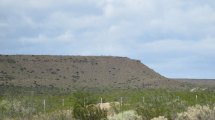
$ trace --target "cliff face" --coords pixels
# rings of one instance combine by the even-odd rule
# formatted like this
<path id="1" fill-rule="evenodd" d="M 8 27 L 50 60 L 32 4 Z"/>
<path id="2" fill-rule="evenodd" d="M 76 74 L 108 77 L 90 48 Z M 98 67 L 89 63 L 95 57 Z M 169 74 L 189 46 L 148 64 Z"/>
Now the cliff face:
<path id="1" fill-rule="evenodd" d="M 93 87 L 102 88 L 121 88 L 125 89 L 130 88 L 139 88 L 170 87 L 176 87 L 180 86 L 180 83 L 176 81 L 171 81 L 155 72 L 137 60 L 133 60 L 125 57 L 97 56 L 51 56 L 29 55 L 0 55 L 0 83 L 5 85 L 6 84 L 11 84 L 19 86 L 41 86 L 39 85 L 52 86 L 62 88 L 70 88 L 72 89 L 84 87 L 93 88 Z"/>

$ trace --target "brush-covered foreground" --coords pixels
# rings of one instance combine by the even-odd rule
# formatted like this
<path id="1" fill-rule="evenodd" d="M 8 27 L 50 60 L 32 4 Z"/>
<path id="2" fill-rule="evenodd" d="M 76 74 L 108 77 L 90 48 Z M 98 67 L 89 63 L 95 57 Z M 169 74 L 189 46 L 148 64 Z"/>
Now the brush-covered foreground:
<path id="1" fill-rule="evenodd" d="M 78 91 L 65 94 L 38 94 L 34 92 L 27 92 L 16 94 L 12 94 L 16 92 L 5 92 L 0 98 L 0 120 L 151 120 L 149 119 L 158 120 L 165 120 L 169 119 L 186 120 L 212 120 L 215 116 L 215 92 L 211 90 L 199 90 L 194 92 L 186 91 L 182 91 L 162 89 L 148 89 L 144 90 L 120 90 L 89 92 L 82 92 Z M 112 107 L 101 109 L 101 103 L 106 103 Z"/>

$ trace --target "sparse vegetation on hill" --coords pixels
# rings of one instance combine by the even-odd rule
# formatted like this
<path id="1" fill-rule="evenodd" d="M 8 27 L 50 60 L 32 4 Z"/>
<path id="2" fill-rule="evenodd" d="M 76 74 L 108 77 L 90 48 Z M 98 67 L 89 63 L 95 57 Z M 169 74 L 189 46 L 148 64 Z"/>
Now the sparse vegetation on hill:
<path id="1" fill-rule="evenodd" d="M 88 90 L 97 88 L 100 89 L 132 89 L 155 88 L 164 88 L 171 87 L 173 88 L 186 87 L 186 84 L 181 84 L 180 82 L 168 80 L 168 79 L 160 75 L 140 62 L 139 60 L 134 60 L 124 57 L 100 56 L 56 56 L 24 55 L 0 55 L 0 84 L 5 85 L 12 84 L 16 86 L 36 87 L 43 86 L 48 86 L 67 89 L 73 90 L 82 89 Z"/>

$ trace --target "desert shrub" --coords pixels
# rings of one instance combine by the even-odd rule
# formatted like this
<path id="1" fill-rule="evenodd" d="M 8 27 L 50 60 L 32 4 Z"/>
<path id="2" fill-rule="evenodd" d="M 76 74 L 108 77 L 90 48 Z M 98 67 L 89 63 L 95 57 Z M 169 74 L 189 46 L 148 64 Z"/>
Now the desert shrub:
<path id="1" fill-rule="evenodd" d="M 206 105 L 207 106 L 195 105 L 197 106 L 188 107 L 187 111 L 180 113 L 177 114 L 177 116 L 176 120 L 214 120 L 215 116 L 215 107 L 212 109 L 210 109 L 210 107 Z"/>
<path id="2" fill-rule="evenodd" d="M 0 103 L 0 110 L 3 117 L 5 116 L 9 117 L 7 116 L 12 117 L 25 117 L 29 118 L 30 117 L 34 114 L 36 110 L 32 106 L 28 106 L 28 105 L 25 101 L 11 100 L 13 101 L 6 100 L 2 100 Z"/>
<path id="3" fill-rule="evenodd" d="M 95 101 L 94 98 L 92 98 L 90 93 L 78 92 L 74 93 L 73 92 L 73 96 L 72 99 L 74 100 L 73 111 L 73 117 L 77 119 L 84 120 L 97 120 L 106 119 L 107 117 L 107 111 L 103 109 L 101 109 L 94 104 L 92 103 L 96 103 L 96 99 Z M 87 100 L 85 99 L 88 98 Z"/>
<path id="4" fill-rule="evenodd" d="M 73 114 L 74 118 L 82 120 L 96 120 L 107 119 L 107 111 L 103 109 L 99 109 L 101 108 L 94 106 L 96 105 L 83 106 L 79 104 L 76 104 L 73 109 Z"/>
<path id="5" fill-rule="evenodd" d="M 141 120 L 141 117 L 137 115 L 136 111 L 132 110 L 127 111 L 121 112 L 120 113 L 113 116 L 109 116 L 108 119 L 109 120 Z"/>
<path id="6" fill-rule="evenodd" d="M 159 112 L 163 112 L 161 111 L 156 107 L 150 107 L 152 108 L 147 107 L 139 106 L 136 110 L 139 116 L 140 115 L 141 116 L 143 120 L 147 120 L 152 118 L 157 117 L 162 114 Z"/>
<path id="7" fill-rule="evenodd" d="M 0 109 L 2 113 L 3 113 L 9 110 L 11 106 L 10 102 L 6 100 L 2 100 L 0 103 Z"/>
<path id="8" fill-rule="evenodd" d="M 59 110 L 61 111 L 51 112 L 53 113 L 44 114 L 40 113 L 32 117 L 32 120 L 74 120 L 74 118 L 72 116 L 72 111 L 70 110 Z"/>
<path id="9" fill-rule="evenodd" d="M 137 113 L 143 118 L 141 119 L 150 119 L 161 116 L 164 116 L 169 119 L 175 118 L 177 112 L 184 111 L 187 105 L 185 101 L 176 99 L 172 99 L 170 102 L 168 99 L 160 97 L 153 97 L 147 100 L 146 98 L 146 100 L 143 104 L 139 105 L 138 106 L 136 109 Z"/>
<path id="10" fill-rule="evenodd" d="M 137 114 L 141 116 L 143 120 L 146 120 L 151 119 L 155 117 L 157 117 L 163 115 L 169 117 L 167 118 L 171 118 L 171 107 L 166 106 L 165 104 L 161 103 L 157 102 L 159 103 L 155 103 L 145 104 L 141 106 L 138 106 L 136 109 Z"/>
<path id="11" fill-rule="evenodd" d="M 111 103 L 112 110 L 113 112 L 111 113 L 117 113 L 117 115 L 120 111 L 120 103 L 114 102 Z"/>
<path id="12" fill-rule="evenodd" d="M 52 72 L 50 73 L 52 74 L 56 74 L 58 73 L 54 71 Z"/>
<path id="13" fill-rule="evenodd" d="M 163 116 L 160 116 L 152 119 L 150 120 L 169 120 Z"/>

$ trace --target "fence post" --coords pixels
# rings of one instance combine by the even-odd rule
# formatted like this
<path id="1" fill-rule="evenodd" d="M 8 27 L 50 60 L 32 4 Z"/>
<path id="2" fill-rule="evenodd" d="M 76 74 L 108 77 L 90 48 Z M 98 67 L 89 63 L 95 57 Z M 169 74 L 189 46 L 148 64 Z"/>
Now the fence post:
<path id="1" fill-rule="evenodd" d="M 120 111 L 122 111 L 123 99 L 124 98 L 120 97 Z"/>
<path id="2" fill-rule="evenodd" d="M 196 94 L 196 103 L 197 105 L 198 96 Z"/>
<path id="3" fill-rule="evenodd" d="M 102 97 L 101 96 L 100 102 L 102 105 L 103 101 Z"/>
<path id="4" fill-rule="evenodd" d="M 142 96 L 142 102 L 144 105 L 145 100 L 144 96 L 143 98 Z"/>
<path id="5" fill-rule="evenodd" d="M 122 106 L 123 102 L 122 96 L 120 99 L 120 106 Z"/>
<path id="6" fill-rule="evenodd" d="M 64 99 L 62 99 L 62 105 L 64 108 Z"/>
<path id="7" fill-rule="evenodd" d="M 44 98 L 43 103 L 44 114 L 46 111 L 46 100 Z"/>

